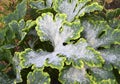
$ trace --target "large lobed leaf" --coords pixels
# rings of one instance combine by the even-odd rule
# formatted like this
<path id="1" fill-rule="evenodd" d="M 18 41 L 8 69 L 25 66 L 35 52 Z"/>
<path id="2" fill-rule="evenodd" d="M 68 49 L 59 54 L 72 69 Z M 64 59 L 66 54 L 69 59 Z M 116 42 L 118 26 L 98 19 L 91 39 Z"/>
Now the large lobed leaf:
<path id="1" fill-rule="evenodd" d="M 120 30 L 118 29 L 112 29 L 108 24 L 108 23 L 102 20 L 92 20 L 86 19 L 88 20 L 84 20 L 83 19 L 82 24 L 84 28 L 84 36 L 87 40 L 87 41 L 92 47 L 96 48 L 101 47 L 105 47 L 110 45 L 111 44 L 119 43 L 120 41 L 120 36 L 119 38 L 120 34 Z"/>
<path id="2" fill-rule="evenodd" d="M 43 68 L 45 66 L 50 66 L 54 68 L 56 68 L 60 70 L 63 68 L 65 61 L 68 65 L 69 64 L 72 62 L 74 66 L 75 67 L 79 68 L 79 69 L 83 67 L 84 63 L 89 66 L 92 67 L 98 66 L 97 67 L 101 66 L 104 61 L 100 55 L 99 53 L 89 46 L 87 42 L 83 39 L 82 38 L 77 41 L 77 43 L 73 44 L 69 41 L 74 40 L 80 38 L 80 33 L 83 29 L 81 26 L 79 21 L 71 23 L 63 21 L 65 20 L 65 15 L 63 14 L 57 14 L 54 18 L 53 15 L 51 13 L 47 13 L 45 14 L 44 14 L 37 19 L 37 25 L 36 29 L 41 41 L 51 41 L 53 48 L 54 46 L 54 51 L 52 52 L 43 51 L 43 50 L 34 51 L 31 49 L 26 49 L 25 51 L 16 53 L 16 57 L 15 55 L 13 62 L 14 61 L 16 65 L 15 66 L 19 74 L 21 69 L 21 68 L 25 68 L 30 66 L 33 65 L 34 65 L 33 69 L 35 67 L 39 68 Z M 67 45 L 64 45 L 64 43 L 67 43 Z M 18 77 L 20 77 L 19 75 Z"/>
<path id="3" fill-rule="evenodd" d="M 102 6 L 98 5 L 98 3 L 94 2 L 92 2 L 91 4 L 87 4 L 91 2 L 90 1 L 92 0 L 59 0 L 61 1 L 55 0 L 54 7 L 55 10 L 61 13 L 65 13 L 68 17 L 67 18 L 68 21 L 73 21 L 76 17 L 80 16 L 84 16 L 85 13 L 89 13 L 97 10 L 102 10 Z"/>

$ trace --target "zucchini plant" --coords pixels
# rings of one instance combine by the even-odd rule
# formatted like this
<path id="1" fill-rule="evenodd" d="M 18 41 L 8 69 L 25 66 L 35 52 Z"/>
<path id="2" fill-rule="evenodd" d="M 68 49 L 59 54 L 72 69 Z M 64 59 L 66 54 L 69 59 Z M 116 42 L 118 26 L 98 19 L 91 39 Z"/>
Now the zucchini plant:
<path id="1" fill-rule="evenodd" d="M 94 0 L 35 0 L 22 0 L 17 3 L 16 9 L 11 13 L 0 18 L 3 24 L 4 22 L 4 28 L 0 28 L 0 83 L 3 84 L 119 84 L 120 82 L 120 28 L 119 24 L 120 22 L 119 18 L 120 13 L 120 9 L 108 10 L 104 10 L 104 7 Z"/>

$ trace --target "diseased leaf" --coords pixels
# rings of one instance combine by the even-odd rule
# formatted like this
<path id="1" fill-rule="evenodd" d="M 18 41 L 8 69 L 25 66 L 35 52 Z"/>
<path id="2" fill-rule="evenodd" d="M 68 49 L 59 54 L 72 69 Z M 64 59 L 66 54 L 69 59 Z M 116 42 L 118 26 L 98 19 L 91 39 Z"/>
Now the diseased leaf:
<path id="1" fill-rule="evenodd" d="M 42 67 L 47 59 L 47 65 L 52 64 L 53 67 L 58 66 L 63 66 L 63 59 L 65 59 L 64 57 L 66 57 L 67 59 L 67 63 L 70 63 L 72 61 L 77 68 L 77 66 L 81 67 L 83 66 L 83 62 L 84 60 L 86 64 L 90 66 L 101 66 L 101 64 L 103 61 L 103 60 L 100 56 L 98 52 L 97 52 L 92 48 L 89 47 L 89 46 L 84 39 L 81 39 L 74 45 L 70 43 L 70 38 L 73 39 L 79 38 L 80 36 L 80 32 L 82 31 L 82 27 L 78 24 L 80 24 L 79 22 L 75 22 L 71 24 L 69 22 L 69 24 L 67 23 L 63 25 L 62 18 L 64 21 L 64 15 L 59 14 L 55 16 L 55 18 L 53 21 L 53 17 L 51 13 L 49 13 L 47 14 L 42 16 L 37 19 L 37 25 L 36 29 L 39 36 L 42 41 L 50 40 L 51 41 L 53 46 L 54 46 L 54 51 L 52 53 L 48 52 L 42 51 L 35 52 L 35 51 L 29 49 L 23 52 L 21 52 L 20 57 L 20 59 L 22 59 L 23 66 L 30 66 L 31 64 L 35 64 L 36 67 Z M 66 41 L 68 44 L 69 45 L 63 45 Z M 62 57 L 60 56 L 65 56 L 63 57 Z"/>
<path id="2" fill-rule="evenodd" d="M 108 71 L 103 69 L 97 68 L 92 68 L 91 71 L 91 73 L 93 77 L 92 79 L 96 82 L 98 83 L 96 84 L 117 84 L 117 80 L 116 82 L 115 77 L 112 71 Z"/>
<path id="3" fill-rule="evenodd" d="M 57 53 L 51 53 L 43 51 L 42 50 L 37 52 L 29 49 L 24 50 L 26 51 L 21 52 L 20 56 L 22 56 L 18 59 L 22 60 L 21 63 L 23 67 L 28 67 L 34 64 L 36 68 L 37 67 L 41 67 L 40 68 L 45 66 L 46 65 L 46 66 L 51 65 L 51 67 L 54 67 L 59 69 L 60 68 L 61 69 L 63 67 L 65 58 L 57 56 Z M 46 62 L 47 64 L 47 65 L 45 64 Z"/>
<path id="4" fill-rule="evenodd" d="M 33 70 L 35 71 L 29 73 L 27 77 L 27 84 L 50 84 L 50 79 L 49 74 L 46 73 L 41 70 L 37 69 Z"/>
<path id="5" fill-rule="evenodd" d="M 102 6 L 98 5 L 98 3 L 94 2 L 90 4 L 87 3 L 90 3 L 91 0 L 59 0 L 61 1 L 55 0 L 54 7 L 55 10 L 61 13 L 63 13 L 67 14 L 67 20 L 69 21 L 73 21 L 76 17 L 80 16 L 84 16 L 85 13 L 89 13 L 97 10 L 102 10 Z"/>
<path id="6" fill-rule="evenodd" d="M 87 75 L 85 68 L 79 69 L 72 67 L 68 68 L 66 68 L 61 71 L 60 74 L 60 75 L 59 79 L 62 84 L 90 84 L 90 80 L 88 76 Z"/>
<path id="7" fill-rule="evenodd" d="M 49 8 L 53 7 L 52 6 L 52 2 L 53 4 L 52 0 L 38 0 L 36 1 L 32 0 L 31 2 L 30 0 L 30 5 L 31 7 L 36 9 L 43 10 Z"/>
<path id="8" fill-rule="evenodd" d="M 22 69 L 22 67 L 20 63 L 21 61 L 19 58 L 19 54 L 21 53 L 16 52 L 15 55 L 12 60 L 13 60 L 13 64 L 12 62 L 14 70 L 16 74 L 16 79 L 14 81 L 17 83 L 22 82 L 21 74 L 20 73 Z"/>
<path id="9" fill-rule="evenodd" d="M 118 46 L 119 47 L 108 48 L 110 49 L 105 49 L 100 51 L 102 55 L 102 57 L 106 60 L 107 64 L 107 66 L 111 65 L 118 69 L 120 72 L 120 47 Z"/>
<path id="10" fill-rule="evenodd" d="M 18 20 L 23 19 L 24 15 L 25 17 L 27 7 L 26 0 L 22 0 L 22 2 L 21 3 L 17 5 L 16 10 L 12 13 L 8 15 L 4 18 L 4 21 L 7 23 L 12 22 L 10 21 L 15 20 L 20 21 Z"/>
<path id="11" fill-rule="evenodd" d="M 113 44 L 119 42 L 120 42 L 120 36 L 119 38 L 120 34 L 120 30 L 118 29 L 113 29 L 107 24 L 108 23 L 104 21 L 92 20 L 86 20 L 82 22 L 82 24 L 84 28 L 84 36 L 87 40 L 87 41 L 92 47 L 96 48 L 101 47 L 105 47 L 111 44 Z"/>

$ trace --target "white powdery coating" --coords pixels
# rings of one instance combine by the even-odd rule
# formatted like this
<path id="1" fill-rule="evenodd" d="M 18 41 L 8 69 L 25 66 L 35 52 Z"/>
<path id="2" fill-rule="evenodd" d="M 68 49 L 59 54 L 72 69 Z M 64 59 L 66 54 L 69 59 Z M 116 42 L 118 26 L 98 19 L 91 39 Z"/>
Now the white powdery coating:
<path id="1" fill-rule="evenodd" d="M 102 56 L 108 63 L 112 63 L 113 64 L 120 67 L 120 63 L 119 65 L 120 61 L 120 56 L 119 51 L 117 54 L 115 51 L 109 52 L 111 51 L 101 51 Z"/>
<path id="2" fill-rule="evenodd" d="M 80 3 L 79 4 L 78 0 L 72 0 L 71 4 L 70 2 L 67 1 L 69 0 L 63 0 L 62 3 L 59 4 L 59 10 L 63 13 L 67 14 L 68 17 L 67 18 L 68 21 L 72 21 L 76 15 L 77 15 L 79 11 L 79 10 L 86 4 L 82 2 Z"/>
<path id="3" fill-rule="evenodd" d="M 112 72 L 108 71 L 98 68 L 93 68 L 91 69 L 94 74 L 98 76 L 97 77 L 99 76 L 100 78 L 105 79 L 113 78 L 114 76 Z"/>
<path id="4" fill-rule="evenodd" d="M 25 66 L 32 64 L 35 64 L 36 67 L 42 67 L 44 65 L 45 61 L 47 58 L 48 53 L 45 52 L 41 53 L 37 53 L 33 51 L 29 51 L 31 52 L 27 53 L 27 55 L 25 55 L 25 59 L 27 59 L 27 61 L 25 61 Z M 44 54 L 43 55 L 43 53 L 44 53 Z"/>
<path id="5" fill-rule="evenodd" d="M 89 60 L 90 61 L 91 60 L 95 62 L 97 62 L 96 55 L 95 57 L 94 53 L 87 49 L 87 45 L 88 46 L 86 42 L 84 43 L 85 42 L 80 42 L 77 44 L 73 45 L 69 45 L 63 46 L 65 47 L 61 50 L 58 50 L 59 52 L 66 56 L 66 57 L 71 59 L 71 58 L 75 60 L 73 61 L 75 61 L 82 58 L 83 59 L 87 61 Z"/>
<path id="6" fill-rule="evenodd" d="M 49 37 L 49 40 L 51 40 L 54 47 L 55 41 L 54 43 L 54 39 L 61 39 L 59 38 L 55 38 L 59 36 L 59 30 L 62 25 L 62 19 L 58 18 L 57 17 L 57 21 L 53 21 L 53 18 L 49 15 L 44 16 L 42 19 L 39 20 L 39 29 L 43 31 L 42 32 L 46 35 L 47 40 Z"/>
<path id="7" fill-rule="evenodd" d="M 50 53 L 45 52 L 41 52 L 37 53 L 33 51 L 31 51 L 26 54 L 28 55 L 25 55 L 25 59 L 27 59 L 27 61 L 25 61 L 25 66 L 32 64 L 35 64 L 36 67 L 40 67 L 44 66 L 44 64 L 46 61 L 47 60 L 49 64 L 53 64 L 57 66 L 60 65 L 62 64 L 60 63 L 64 60 L 62 58 L 58 57 L 56 52 Z M 56 59 L 57 59 L 57 60 L 56 61 Z"/>
<path id="8" fill-rule="evenodd" d="M 81 0 L 80 2 L 78 0 L 71 0 L 71 2 L 68 1 L 68 0 L 63 0 L 61 3 L 58 3 L 59 4 L 59 7 L 58 8 L 60 10 L 60 12 L 67 14 L 67 20 L 70 21 L 74 20 L 75 17 L 78 15 L 80 15 L 83 14 L 86 11 L 85 8 L 82 9 L 83 6 L 84 6 L 87 2 L 89 2 L 89 0 L 86 1 L 84 0 L 84 1 Z M 81 9 L 82 9 L 82 10 Z"/>
<path id="9" fill-rule="evenodd" d="M 48 7 L 51 7 L 52 4 L 52 0 L 46 0 L 46 3 Z"/>
<path id="10" fill-rule="evenodd" d="M 67 17 L 68 21 L 69 21 L 73 20 L 75 16 L 77 13 L 75 12 L 73 12 L 75 8 L 76 4 L 78 0 L 74 0 L 72 3 L 68 3 L 68 0 L 65 0 L 60 4 L 59 9 L 62 13 L 63 13 L 67 14 L 68 18 Z"/>
<path id="11" fill-rule="evenodd" d="M 73 82 L 75 82 L 76 81 L 81 83 L 82 84 L 84 83 L 85 84 L 89 83 L 89 79 L 86 78 L 86 72 L 84 68 L 80 70 L 78 69 L 76 69 L 72 67 L 73 68 L 71 68 L 67 70 L 66 71 L 63 76 L 63 78 L 67 80 L 72 83 Z"/>
<path id="12" fill-rule="evenodd" d="M 83 22 L 83 23 L 85 30 L 84 29 L 85 33 L 85 37 L 89 43 L 93 48 L 96 48 L 100 46 L 101 45 L 106 44 L 104 43 L 109 42 L 110 38 L 106 37 L 102 38 L 101 39 L 97 37 L 100 31 L 103 31 L 101 30 L 105 29 L 105 27 L 101 27 L 98 23 L 98 26 L 96 26 L 86 21 Z"/>

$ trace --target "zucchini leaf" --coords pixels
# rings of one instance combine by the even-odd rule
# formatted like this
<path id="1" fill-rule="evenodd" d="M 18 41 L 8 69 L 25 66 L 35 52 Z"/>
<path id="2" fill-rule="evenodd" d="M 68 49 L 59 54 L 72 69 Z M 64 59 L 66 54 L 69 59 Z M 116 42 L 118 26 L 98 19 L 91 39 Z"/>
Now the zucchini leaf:
<path id="1" fill-rule="evenodd" d="M 102 57 L 106 60 L 107 66 L 111 66 L 110 65 L 115 67 L 116 68 L 120 71 L 120 59 L 119 61 L 120 57 L 120 47 L 118 46 L 116 46 L 111 48 L 105 49 L 100 51 L 102 55 Z"/>
<path id="2" fill-rule="evenodd" d="M 53 18 L 53 14 L 49 13 L 44 13 L 46 14 L 42 14 L 42 16 L 38 17 L 36 21 L 37 23 L 36 30 L 39 37 L 41 41 L 47 41 L 49 40 L 54 48 L 53 52 L 49 52 L 41 50 L 35 51 L 34 51 L 31 49 L 26 49 L 25 51 L 16 53 L 18 55 L 15 55 L 14 60 L 15 64 L 19 64 L 14 66 L 16 66 L 17 71 L 20 71 L 22 67 L 23 68 L 26 68 L 32 65 L 34 65 L 32 68 L 38 67 L 36 68 L 42 68 L 46 66 L 51 66 L 49 67 L 55 68 L 59 70 L 61 70 L 63 67 L 65 62 L 68 64 L 73 63 L 73 67 L 74 66 L 78 68 L 82 68 L 84 65 L 84 63 L 89 66 L 92 67 L 100 67 L 104 61 L 102 57 L 101 57 L 99 52 L 95 51 L 93 48 L 89 47 L 88 43 L 83 39 L 82 38 L 78 40 L 74 45 L 71 41 L 72 40 L 74 40 L 80 38 L 80 32 L 82 32 L 83 28 L 80 24 L 80 22 L 72 22 L 74 23 L 65 22 L 65 15 L 63 14 L 58 14 L 54 17 Z M 65 46 L 64 43 L 67 43 Z M 18 68 L 19 66 L 20 68 Z"/>
<path id="3" fill-rule="evenodd" d="M 38 1 L 34 0 L 31 0 L 30 2 L 30 6 L 35 9 L 43 10 L 49 8 L 53 7 L 52 6 L 52 0 L 36 0 Z"/>
<path id="4" fill-rule="evenodd" d="M 98 84 L 117 84 L 116 79 L 115 81 L 115 77 L 112 71 L 108 71 L 101 68 L 92 68 L 91 71 L 91 75 L 93 80 Z"/>
<path id="5" fill-rule="evenodd" d="M 17 40 L 17 45 L 24 40 L 25 37 L 27 33 L 32 27 L 33 26 L 35 25 L 35 22 L 31 20 L 29 20 L 26 22 L 22 19 L 18 22 L 15 20 L 14 20 L 9 23 L 9 27 L 7 29 L 6 38 L 8 40 L 8 44 L 10 41 L 12 44 L 12 41 Z M 9 35 L 7 33 L 11 33 L 10 32 L 13 34 Z"/>
<path id="6" fill-rule="evenodd" d="M 12 21 L 13 20 L 17 20 L 18 21 L 24 18 L 24 15 L 25 17 L 27 7 L 26 0 L 22 0 L 22 2 L 21 3 L 17 5 L 16 10 L 12 13 L 8 15 L 5 17 L 4 18 L 5 23 L 8 23 Z"/>
<path id="7" fill-rule="evenodd" d="M 54 7 L 55 10 L 61 13 L 65 13 L 67 15 L 67 19 L 68 21 L 72 21 L 76 18 L 75 17 L 81 16 L 80 17 L 84 16 L 85 13 L 89 13 L 97 10 L 102 10 L 102 6 L 98 5 L 98 3 L 94 2 L 92 2 L 91 4 L 87 4 L 91 2 L 90 1 L 92 0 L 59 0 L 61 1 L 55 0 Z"/>
<path id="8" fill-rule="evenodd" d="M 50 78 L 48 73 L 46 73 L 39 69 L 35 69 L 34 71 L 29 73 L 27 77 L 27 84 L 50 84 Z"/>
<path id="9" fill-rule="evenodd" d="M 120 36 L 119 38 L 120 34 L 120 30 L 118 29 L 113 29 L 106 23 L 108 22 L 103 21 L 99 20 L 101 21 L 95 20 L 90 20 L 89 19 L 82 21 L 82 22 L 84 29 L 84 36 L 87 40 L 87 41 L 91 46 L 95 48 L 102 47 L 106 47 L 110 45 L 111 44 L 119 43 L 120 41 Z"/>
<path id="10" fill-rule="evenodd" d="M 9 78 L 6 74 L 0 72 L 0 84 L 14 84 L 14 80 Z"/>
<path id="11" fill-rule="evenodd" d="M 60 74 L 59 79 L 62 84 L 90 84 L 90 80 L 88 76 L 87 75 L 85 68 L 79 69 L 72 67 L 67 68 L 69 67 L 67 67 L 61 71 Z"/>

